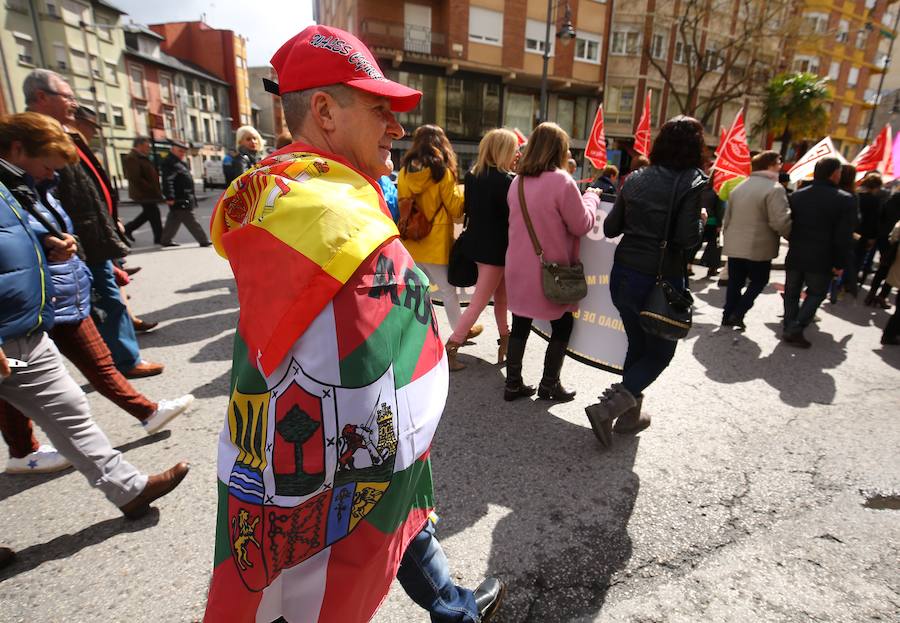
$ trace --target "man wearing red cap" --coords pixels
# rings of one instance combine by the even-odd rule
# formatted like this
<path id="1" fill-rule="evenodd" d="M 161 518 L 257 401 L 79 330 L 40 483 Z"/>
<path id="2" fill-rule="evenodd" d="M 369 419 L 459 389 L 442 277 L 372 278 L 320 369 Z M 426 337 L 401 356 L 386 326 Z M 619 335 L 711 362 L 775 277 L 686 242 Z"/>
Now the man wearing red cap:
<path id="1" fill-rule="evenodd" d="M 401 244 L 376 179 L 392 170 L 390 146 L 405 133 L 393 115 L 416 107 L 422 93 L 385 79 L 369 50 L 350 33 L 324 26 L 311 26 L 284 44 L 271 60 L 280 80 L 265 87 L 280 95 L 293 141 L 232 182 L 216 206 L 211 228 L 216 251 L 229 260 L 236 280 L 241 311 L 235 342 L 231 397 L 218 451 L 219 508 L 214 569 L 205 621 L 313 621 L 349 623 L 369 621 L 387 594 L 394 577 L 435 622 L 489 622 L 499 607 L 505 587 L 497 578 L 487 578 L 474 592 L 453 584 L 445 556 L 434 534 L 433 494 L 429 450 L 448 392 L 447 360 L 431 306 L 428 281 Z"/>

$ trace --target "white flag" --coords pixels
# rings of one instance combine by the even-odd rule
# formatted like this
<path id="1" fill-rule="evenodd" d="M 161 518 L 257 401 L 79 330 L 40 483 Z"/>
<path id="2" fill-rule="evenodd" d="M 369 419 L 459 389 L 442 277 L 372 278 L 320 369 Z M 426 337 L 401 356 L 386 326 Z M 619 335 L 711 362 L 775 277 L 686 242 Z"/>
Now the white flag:
<path id="1" fill-rule="evenodd" d="M 821 159 L 827 157 L 835 157 L 839 159 L 842 164 L 847 164 L 846 160 L 835 148 L 830 137 L 825 137 L 797 161 L 788 172 L 790 176 L 790 180 L 793 184 L 802 179 L 812 179 L 816 162 Z"/>

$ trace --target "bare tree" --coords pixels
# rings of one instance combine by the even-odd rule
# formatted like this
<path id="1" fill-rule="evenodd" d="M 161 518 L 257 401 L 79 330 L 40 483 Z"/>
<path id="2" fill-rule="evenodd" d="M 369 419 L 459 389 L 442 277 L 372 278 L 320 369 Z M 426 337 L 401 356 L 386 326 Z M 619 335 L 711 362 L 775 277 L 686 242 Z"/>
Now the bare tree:
<path id="1" fill-rule="evenodd" d="M 669 95 L 683 114 L 693 115 L 706 125 L 724 104 L 749 97 L 761 97 L 768 82 L 778 72 L 785 42 L 796 29 L 797 19 L 793 0 L 674 0 L 671 4 L 674 14 L 667 15 L 658 10 L 645 27 L 644 52 L 649 62 L 669 88 Z M 654 54 L 652 32 L 668 28 L 669 53 L 658 59 Z"/>

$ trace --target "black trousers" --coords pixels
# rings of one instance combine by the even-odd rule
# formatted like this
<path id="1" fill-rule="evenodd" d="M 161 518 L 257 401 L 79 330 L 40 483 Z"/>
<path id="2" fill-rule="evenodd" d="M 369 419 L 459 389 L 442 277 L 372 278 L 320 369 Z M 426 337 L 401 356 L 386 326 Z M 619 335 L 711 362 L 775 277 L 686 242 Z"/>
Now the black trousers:
<path id="1" fill-rule="evenodd" d="M 728 257 L 728 269 L 729 277 L 725 304 L 723 312 L 723 322 L 731 316 L 741 320 L 752 307 L 756 299 L 769 282 L 771 267 L 771 260 L 757 261 L 742 258 Z"/>
<path id="2" fill-rule="evenodd" d="M 160 211 L 157 202 L 145 202 L 140 204 L 142 211 L 137 217 L 125 225 L 126 232 L 130 234 L 136 230 L 146 222 L 149 222 L 152 231 L 154 244 L 161 244 L 162 224 Z"/>
<path id="3" fill-rule="evenodd" d="M 559 319 L 551 321 L 551 341 L 560 341 L 567 344 L 574 326 L 574 318 L 571 312 L 565 312 Z M 513 320 L 510 333 L 512 337 L 527 340 L 532 325 L 533 319 L 519 316 L 513 314 Z"/>

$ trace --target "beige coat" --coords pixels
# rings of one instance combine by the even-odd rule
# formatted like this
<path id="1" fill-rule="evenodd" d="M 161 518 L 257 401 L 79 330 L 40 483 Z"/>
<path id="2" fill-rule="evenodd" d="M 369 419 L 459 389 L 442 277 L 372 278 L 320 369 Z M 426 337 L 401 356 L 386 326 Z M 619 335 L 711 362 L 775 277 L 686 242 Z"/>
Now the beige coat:
<path id="1" fill-rule="evenodd" d="M 791 221 L 786 191 L 768 172 L 758 171 L 752 173 L 746 180 L 735 188 L 730 194 L 723 224 L 724 246 L 723 253 L 729 257 L 740 258 L 756 261 L 770 260 L 778 256 L 780 237 L 788 238 L 791 228 Z"/>
<path id="2" fill-rule="evenodd" d="M 886 278 L 886 282 L 892 286 L 900 288 L 900 253 L 897 253 Z M 892 231 L 889 238 L 892 243 L 897 243 L 900 238 L 900 222 L 898 222 Z"/>

